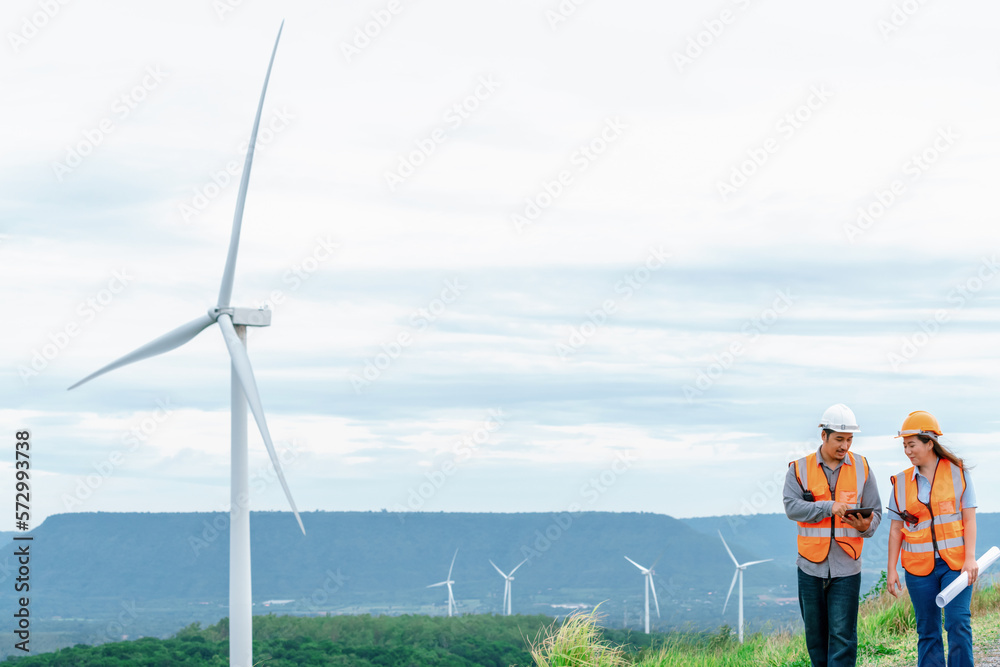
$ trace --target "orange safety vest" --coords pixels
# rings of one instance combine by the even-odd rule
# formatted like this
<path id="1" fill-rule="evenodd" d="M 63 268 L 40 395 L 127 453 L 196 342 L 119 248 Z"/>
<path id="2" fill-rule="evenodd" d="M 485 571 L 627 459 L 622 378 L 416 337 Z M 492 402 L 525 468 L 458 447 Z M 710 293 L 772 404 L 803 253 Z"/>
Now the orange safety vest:
<path id="1" fill-rule="evenodd" d="M 965 561 L 964 530 L 961 501 L 965 488 L 964 470 L 944 458 L 939 458 L 931 483 L 931 491 L 928 504 L 921 502 L 917 496 L 917 484 L 911 467 L 892 477 L 897 508 L 903 508 L 917 518 L 916 525 L 903 522 L 902 565 L 908 573 L 918 576 L 926 576 L 934 570 L 935 550 L 953 571 L 961 570 Z"/>
<path id="2" fill-rule="evenodd" d="M 841 465 L 837 482 L 832 493 L 826 476 L 819 464 L 816 452 L 788 464 L 795 467 L 795 474 L 803 488 L 812 492 L 815 501 L 830 501 L 835 497 L 837 501 L 861 508 L 859 501 L 869 473 L 867 460 L 860 455 L 861 465 L 851 452 L 846 453 L 851 466 Z M 827 559 L 831 546 L 834 541 L 850 556 L 857 561 L 861 556 L 864 540 L 858 531 L 834 516 L 825 518 L 815 523 L 798 522 L 798 554 L 812 562 L 821 563 Z M 851 469 L 855 474 L 848 474 Z"/>

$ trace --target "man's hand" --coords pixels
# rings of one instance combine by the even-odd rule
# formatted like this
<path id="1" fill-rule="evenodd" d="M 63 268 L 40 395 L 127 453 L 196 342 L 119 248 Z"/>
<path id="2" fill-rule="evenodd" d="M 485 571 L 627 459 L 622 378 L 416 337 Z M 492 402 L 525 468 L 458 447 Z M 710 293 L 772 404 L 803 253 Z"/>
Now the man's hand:
<path id="1" fill-rule="evenodd" d="M 844 517 L 843 522 L 858 531 L 863 533 L 863 532 L 867 531 L 870 526 L 873 517 L 870 514 L 866 519 L 857 514 L 851 514 L 849 510 Z"/>
<path id="2" fill-rule="evenodd" d="M 848 504 L 841 502 L 834 502 L 832 509 L 832 515 L 837 516 L 843 519 L 846 512 L 850 507 Z"/>
<path id="3" fill-rule="evenodd" d="M 888 571 L 887 578 L 887 585 L 886 587 L 889 593 L 894 597 L 898 598 L 902 591 L 902 587 L 899 580 L 898 574 L 895 568 L 893 568 Z"/>
<path id="4" fill-rule="evenodd" d="M 969 580 L 967 585 L 972 586 L 978 577 L 979 566 L 973 554 L 969 554 L 966 558 L 961 572 L 967 572 Z"/>

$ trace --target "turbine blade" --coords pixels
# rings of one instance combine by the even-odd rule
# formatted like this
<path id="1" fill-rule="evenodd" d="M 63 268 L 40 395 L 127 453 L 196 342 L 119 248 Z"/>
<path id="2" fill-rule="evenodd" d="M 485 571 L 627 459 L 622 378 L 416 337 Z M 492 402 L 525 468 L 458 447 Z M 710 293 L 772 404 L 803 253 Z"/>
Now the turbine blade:
<path id="1" fill-rule="evenodd" d="M 655 583 L 651 574 L 648 575 L 649 579 L 649 584 L 652 591 L 654 602 L 656 608 L 657 616 L 660 617 L 660 612 L 658 604 L 658 601 L 655 589 Z"/>
<path id="2" fill-rule="evenodd" d="M 717 531 L 728 553 L 736 566 L 739 567 L 740 565 L 739 563 L 728 546 L 721 533 L 721 531 Z"/>
<path id="3" fill-rule="evenodd" d="M 741 569 L 749 566 L 762 563 L 767 562 L 774 560 L 775 559 L 764 559 L 766 560 L 761 560 L 749 562 L 742 565 Z"/>
<path id="4" fill-rule="evenodd" d="M 739 575 L 739 569 L 735 573 L 728 593 L 726 599 L 724 606 L 723 612 L 724 614 L 728 604 L 728 600 L 729 600 L 736 582 Z"/>
<path id="5" fill-rule="evenodd" d="M 446 584 L 448 582 L 443 582 L 445 581 L 433 584 L 427 586 L 427 588 L 442 586 Z"/>
<path id="6" fill-rule="evenodd" d="M 213 318 L 206 314 L 173 330 L 105 366 L 69 387 L 69 391 L 103 374 L 120 367 L 154 356 L 167 352 L 189 341 L 214 322 Z"/>
<path id="7" fill-rule="evenodd" d="M 496 564 L 491 560 L 489 560 L 489 561 L 499 574 L 506 579 L 508 575 L 504 574 Z"/>
<path id="8" fill-rule="evenodd" d="M 647 568 L 645 568 L 626 556 L 625 555 L 626 560 L 627 560 L 641 570 L 644 574 L 647 570 Z"/>
<path id="9" fill-rule="evenodd" d="M 451 566 L 449 567 L 448 580 L 451 580 L 453 566 L 454 566 L 455 559 L 457 556 L 458 549 L 456 549 L 456 550 L 451 563 Z"/>
<path id="10" fill-rule="evenodd" d="M 227 259 L 222 279 L 217 307 L 224 308 L 229 306 L 232 293 L 236 261 L 237 257 L 243 213 L 260 120 L 270 74 L 283 27 L 282 20 L 268 66 L 248 147 L 241 179 Z"/>
<path id="11" fill-rule="evenodd" d="M 527 558 L 523 560 L 511 571 L 510 575 L 512 576 L 517 569 L 527 562 Z"/>
<path id="12" fill-rule="evenodd" d="M 305 530 L 286 481 L 269 433 L 251 365 L 246 349 L 236 332 L 230 316 L 224 312 L 218 317 L 218 322 L 231 357 L 232 365 L 235 370 L 241 386 L 264 442 L 273 466 L 296 519 L 304 536 Z"/>

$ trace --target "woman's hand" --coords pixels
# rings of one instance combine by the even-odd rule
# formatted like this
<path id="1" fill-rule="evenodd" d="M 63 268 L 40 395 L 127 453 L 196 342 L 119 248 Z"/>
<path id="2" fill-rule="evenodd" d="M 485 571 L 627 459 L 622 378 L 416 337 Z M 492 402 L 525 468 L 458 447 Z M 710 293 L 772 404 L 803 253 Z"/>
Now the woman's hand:
<path id="1" fill-rule="evenodd" d="M 969 578 L 968 585 L 972 586 L 978 578 L 978 574 L 979 566 L 973 554 L 967 555 L 961 572 L 967 572 Z"/>
<path id="2" fill-rule="evenodd" d="M 889 593 L 894 597 L 898 598 L 902 591 L 902 587 L 899 580 L 897 569 L 893 568 L 888 571 L 887 578 L 887 585 L 886 587 Z"/>

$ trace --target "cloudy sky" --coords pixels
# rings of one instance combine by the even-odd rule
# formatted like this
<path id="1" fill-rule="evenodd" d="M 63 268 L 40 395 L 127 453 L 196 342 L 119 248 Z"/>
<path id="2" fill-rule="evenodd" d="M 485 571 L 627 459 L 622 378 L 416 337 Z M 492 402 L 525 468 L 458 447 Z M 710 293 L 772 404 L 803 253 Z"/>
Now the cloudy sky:
<path id="1" fill-rule="evenodd" d="M 952 447 L 975 463 L 982 511 L 1000 511 L 998 433 L 1000 286 L 995 192 L 1000 150 L 996 3 L 847 2 L 828 7 L 786 0 L 659 3 L 648 0 L 476 3 L 458 0 L 383 0 L 359 3 L 181 0 L 169 3 L 10 1 L 3 6 L 0 54 L 0 279 L 5 288 L 0 418 L 10 446 L 0 465 L 12 479 L 14 431 L 32 430 L 32 520 L 67 511 L 219 511 L 228 502 L 229 366 L 222 337 L 212 327 L 183 348 L 114 372 L 67 393 L 65 388 L 108 362 L 203 313 L 216 303 L 245 148 L 277 26 L 286 20 L 270 83 L 246 206 L 233 303 L 273 310 L 273 326 L 249 330 L 249 349 L 265 409 L 296 501 L 301 510 L 649 511 L 680 516 L 782 511 L 778 481 L 788 461 L 818 444 L 818 418 L 830 403 L 846 402 L 863 426 L 854 449 L 869 456 L 882 488 L 907 462 L 894 435 L 906 413 L 922 408 L 938 415 Z M 250 428 L 254 510 L 286 510 L 258 434 Z"/>

